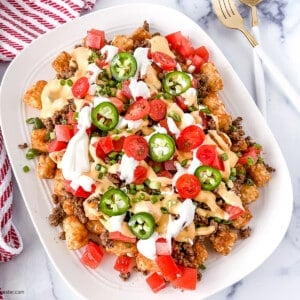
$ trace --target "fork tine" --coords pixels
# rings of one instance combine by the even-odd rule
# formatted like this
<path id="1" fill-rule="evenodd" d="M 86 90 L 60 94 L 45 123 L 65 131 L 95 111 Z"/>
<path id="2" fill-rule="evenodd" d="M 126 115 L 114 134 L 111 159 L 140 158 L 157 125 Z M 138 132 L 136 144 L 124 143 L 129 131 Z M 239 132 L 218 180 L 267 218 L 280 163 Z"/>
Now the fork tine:
<path id="1" fill-rule="evenodd" d="M 213 6 L 216 14 L 218 18 L 224 26 L 234 29 L 237 29 L 241 31 L 247 38 L 253 47 L 254 47 L 258 44 L 254 37 L 251 34 L 246 28 L 244 24 L 243 20 L 237 9 L 233 0 L 212 0 Z"/>

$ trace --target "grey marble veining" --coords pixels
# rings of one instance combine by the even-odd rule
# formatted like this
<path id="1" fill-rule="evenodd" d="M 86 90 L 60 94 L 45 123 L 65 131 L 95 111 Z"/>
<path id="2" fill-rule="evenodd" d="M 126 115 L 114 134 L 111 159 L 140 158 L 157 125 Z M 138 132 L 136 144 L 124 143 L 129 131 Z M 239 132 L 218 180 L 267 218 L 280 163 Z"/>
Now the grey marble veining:
<path id="1" fill-rule="evenodd" d="M 266 74 L 267 112 L 267 121 L 282 150 L 285 157 L 291 174 L 294 191 L 294 210 L 290 225 L 284 238 L 272 255 L 258 268 L 246 277 L 220 292 L 208 298 L 208 300 L 263 300 L 267 299 L 278 300 L 286 299 L 293 300 L 299 299 L 300 266 L 300 179 L 299 172 L 300 160 L 298 155 L 300 144 L 300 117 L 282 94 L 270 77 Z M 17 187 L 15 185 L 14 202 L 14 222 L 21 232 L 24 243 L 24 252 L 10 263 L 0 264 L 0 285 L 1 289 L 22 290 L 26 291 L 24 295 L 8 296 L 4 299 L 26 299 L 33 300 L 37 299 L 52 300 L 79 299 L 60 277 L 49 260 L 35 232 Z M 299 74 L 300 66 L 300 0 L 265 0 L 257 6 L 261 32 L 262 45 L 296 89 L 300 92 L 300 78 Z M 143 0 L 146 2 L 162 4 L 180 10 L 200 25 L 213 39 L 228 59 L 253 97 L 255 96 L 253 80 L 252 50 L 247 41 L 239 32 L 225 28 L 217 20 L 209 0 Z M 95 9 L 99 9 L 126 2 L 121 0 L 98 0 Z M 239 10 L 246 21 L 247 26 L 250 26 L 250 11 L 248 7 L 236 1 Z M 0 64 L 0 80 L 6 68 L 8 64 Z M 127 0 L 126 3 L 140 2 L 136 0 Z"/>

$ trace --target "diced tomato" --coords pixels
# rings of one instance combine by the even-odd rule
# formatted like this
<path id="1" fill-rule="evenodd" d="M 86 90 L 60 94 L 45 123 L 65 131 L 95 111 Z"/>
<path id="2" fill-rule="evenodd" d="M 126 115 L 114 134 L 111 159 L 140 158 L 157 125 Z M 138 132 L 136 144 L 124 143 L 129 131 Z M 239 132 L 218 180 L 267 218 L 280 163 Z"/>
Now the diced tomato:
<path id="1" fill-rule="evenodd" d="M 245 212 L 244 210 L 237 206 L 230 205 L 226 205 L 224 209 L 229 215 L 229 220 L 233 220 L 236 219 L 244 214 Z"/>
<path id="2" fill-rule="evenodd" d="M 194 125 L 190 125 L 182 130 L 176 142 L 177 144 L 178 149 L 185 152 L 189 152 L 202 144 L 205 138 L 205 135 L 203 130 L 198 126 Z"/>
<path id="3" fill-rule="evenodd" d="M 188 107 L 185 103 L 185 99 L 181 96 L 176 96 L 176 104 L 185 112 L 189 111 L 188 110 Z"/>
<path id="4" fill-rule="evenodd" d="M 88 31 L 87 36 L 85 42 L 87 47 L 95 49 L 101 49 L 105 44 L 105 35 L 104 31 L 95 29 L 92 29 Z"/>
<path id="5" fill-rule="evenodd" d="M 168 281 L 172 281 L 178 277 L 182 276 L 181 275 L 181 272 L 171 255 L 160 255 L 156 257 L 156 262 L 159 268 L 162 273 L 163 277 Z"/>
<path id="6" fill-rule="evenodd" d="M 124 104 L 121 100 L 116 97 L 109 97 L 109 99 L 116 107 L 119 113 L 121 113 L 124 109 Z"/>
<path id="7" fill-rule="evenodd" d="M 80 260 L 82 264 L 83 264 L 93 269 L 97 268 L 100 264 L 104 255 L 104 252 L 102 248 L 93 242 L 89 242 Z"/>
<path id="8" fill-rule="evenodd" d="M 198 73 L 200 70 L 202 66 L 205 62 L 205 60 L 200 56 L 196 54 L 194 54 L 191 58 L 191 63 L 195 68 L 193 73 Z"/>
<path id="9" fill-rule="evenodd" d="M 186 37 L 179 31 L 166 35 L 168 36 L 165 36 L 172 48 L 175 50 L 184 57 L 187 58 L 194 53 L 194 49 L 190 40 Z"/>
<path id="10" fill-rule="evenodd" d="M 162 289 L 166 287 L 167 284 L 166 283 L 163 277 L 164 276 L 162 276 L 156 272 L 155 272 L 146 278 L 146 281 L 149 286 L 154 293 L 156 293 Z"/>
<path id="11" fill-rule="evenodd" d="M 121 273 L 125 273 L 125 274 L 129 272 L 132 266 L 131 264 L 132 260 L 132 258 L 126 255 L 122 255 L 118 256 L 115 262 L 114 267 L 115 270 Z"/>
<path id="12" fill-rule="evenodd" d="M 172 179 L 173 178 L 173 174 L 170 172 L 166 170 L 162 170 L 158 172 L 157 175 L 159 177 L 164 177 Z"/>
<path id="13" fill-rule="evenodd" d="M 144 183 L 148 176 L 148 169 L 146 167 L 142 166 L 137 166 L 134 171 L 133 183 L 136 184 L 140 184 Z"/>
<path id="14" fill-rule="evenodd" d="M 114 240 L 123 241 L 121 242 L 130 243 L 136 243 L 136 238 L 134 237 L 129 237 L 124 235 L 120 232 L 119 231 L 115 231 L 113 232 L 109 232 L 109 239 Z"/>
<path id="15" fill-rule="evenodd" d="M 152 58 L 155 64 L 159 66 L 161 68 L 166 71 L 170 71 L 174 70 L 177 64 L 176 60 L 172 57 L 162 52 L 158 51 L 153 53 L 152 54 Z"/>
<path id="16" fill-rule="evenodd" d="M 156 241 L 155 245 L 156 247 L 156 254 L 159 255 L 170 255 L 171 253 L 170 254 L 170 249 L 169 244 L 168 244 L 166 239 L 164 238 L 158 238 Z"/>
<path id="17" fill-rule="evenodd" d="M 155 99 L 150 102 L 150 108 L 149 115 L 151 119 L 157 122 L 165 118 L 167 110 L 167 106 L 165 102 L 163 100 L 159 99 Z"/>
<path id="18" fill-rule="evenodd" d="M 253 147 L 250 148 L 249 147 L 246 153 L 245 153 L 239 158 L 238 163 L 244 165 L 252 165 L 256 163 L 257 162 L 258 158 L 257 150 Z"/>
<path id="19" fill-rule="evenodd" d="M 219 170 L 224 171 L 225 169 L 224 162 L 220 156 L 218 155 L 217 155 L 214 160 L 211 164 L 211 166 Z"/>
<path id="20" fill-rule="evenodd" d="M 95 143 L 93 145 L 95 148 L 95 152 L 97 157 L 101 159 L 105 159 L 106 155 L 113 151 L 115 149 L 114 145 L 114 141 L 112 140 L 111 136 L 105 136 L 107 137 L 102 137 Z"/>
<path id="21" fill-rule="evenodd" d="M 186 289 L 190 290 L 194 290 L 196 289 L 197 281 L 197 269 L 192 268 L 183 266 L 178 266 L 181 272 L 181 276 L 173 280 L 171 283 L 175 288 Z"/>
<path id="22" fill-rule="evenodd" d="M 202 145 L 197 149 L 196 156 L 200 161 L 201 161 L 203 165 L 206 165 L 211 166 L 217 155 L 217 146 L 215 145 Z"/>
<path id="23" fill-rule="evenodd" d="M 140 160 L 144 160 L 148 155 L 149 148 L 146 140 L 144 137 L 136 135 L 130 135 L 125 138 L 123 146 L 125 152 L 128 156 L 140 161 Z"/>
<path id="24" fill-rule="evenodd" d="M 177 32 L 172 33 L 165 36 L 165 38 L 166 38 L 173 49 L 176 50 L 181 46 L 183 41 L 183 37 L 181 31 L 177 31 Z"/>
<path id="25" fill-rule="evenodd" d="M 116 92 L 116 97 L 119 99 L 124 103 L 126 103 L 129 97 L 127 97 L 123 94 L 122 89 L 117 89 Z M 123 84 L 124 86 L 124 81 Z M 129 88 L 128 89 L 129 91 Z"/>
<path id="26" fill-rule="evenodd" d="M 105 154 L 108 154 L 114 150 L 114 146 L 113 141 L 111 137 L 112 136 L 107 136 L 105 137 L 101 137 L 99 141 L 97 142 L 101 145 L 100 146 Z"/>
<path id="27" fill-rule="evenodd" d="M 69 180 L 64 180 L 65 188 L 66 191 L 72 194 L 73 194 L 73 196 L 81 198 L 88 198 L 91 194 L 95 192 L 96 187 L 95 184 L 92 184 L 91 189 L 91 191 L 87 191 L 83 189 L 84 188 L 80 186 L 75 190 L 73 189 L 71 185 L 71 181 Z"/>
<path id="28" fill-rule="evenodd" d="M 113 150 L 117 152 L 118 152 L 122 151 L 125 138 L 125 136 L 122 136 L 117 139 L 113 139 L 113 148 L 114 148 Z"/>
<path id="29" fill-rule="evenodd" d="M 55 125 L 55 132 L 57 141 L 68 142 L 69 142 L 72 137 L 73 137 L 74 133 L 73 127 L 72 125 L 62 124 L 59 124 Z"/>
<path id="30" fill-rule="evenodd" d="M 205 46 L 201 46 L 197 48 L 196 48 L 194 53 L 197 55 L 198 55 L 205 61 L 203 62 L 207 62 L 209 59 L 209 53 L 206 47 Z"/>
<path id="31" fill-rule="evenodd" d="M 126 80 L 122 82 L 122 85 L 121 92 L 126 98 L 130 99 L 134 98 L 133 97 L 130 90 L 129 86 L 130 82 L 127 80 Z"/>
<path id="32" fill-rule="evenodd" d="M 132 103 L 127 110 L 126 114 L 125 115 L 125 119 L 130 120 L 139 120 L 143 118 L 149 114 L 150 110 L 150 105 L 148 101 L 146 99 L 142 98 Z"/>
<path id="33" fill-rule="evenodd" d="M 103 160 L 104 158 L 105 160 L 106 155 L 102 148 L 101 144 L 99 142 L 99 141 L 93 144 L 93 145 L 95 148 L 95 153 L 97 157 Z"/>
<path id="34" fill-rule="evenodd" d="M 72 87 L 72 92 L 74 96 L 74 97 L 79 98 L 83 98 L 87 95 L 90 85 L 87 77 L 80 77 L 80 78 L 76 80 Z"/>
<path id="35" fill-rule="evenodd" d="M 76 115 L 76 113 L 72 111 L 71 110 L 68 114 L 68 118 L 67 123 L 71 125 L 76 125 L 78 123 L 75 117 Z"/>
<path id="36" fill-rule="evenodd" d="M 201 189 L 201 185 L 198 178 L 194 175 L 190 174 L 182 174 L 177 180 L 175 185 L 177 190 L 179 194 L 182 198 L 188 198 L 192 199 L 198 195 L 200 193 Z"/>
<path id="37" fill-rule="evenodd" d="M 54 141 L 49 142 L 47 146 L 48 146 L 48 151 L 49 153 L 62 150 L 67 148 L 67 143 L 62 141 L 52 140 Z"/>

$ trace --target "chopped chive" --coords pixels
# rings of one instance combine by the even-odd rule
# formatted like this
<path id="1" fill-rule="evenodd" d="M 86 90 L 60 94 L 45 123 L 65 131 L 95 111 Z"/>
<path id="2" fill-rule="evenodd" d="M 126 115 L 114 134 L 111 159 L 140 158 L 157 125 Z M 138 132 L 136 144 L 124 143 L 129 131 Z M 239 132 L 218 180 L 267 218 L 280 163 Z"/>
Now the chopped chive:
<path id="1" fill-rule="evenodd" d="M 250 166 L 254 165 L 254 159 L 251 157 L 247 157 L 247 164 Z"/>
<path id="2" fill-rule="evenodd" d="M 36 149 L 32 148 L 28 150 L 26 154 L 26 158 L 28 159 L 32 159 L 39 155 L 40 155 L 40 151 Z"/>
<path id="3" fill-rule="evenodd" d="M 224 161 L 228 160 L 229 159 L 228 154 L 229 153 L 224 153 L 221 155 L 221 159 Z"/>
<path id="4" fill-rule="evenodd" d="M 70 79 L 68 79 L 66 83 L 67 83 L 67 85 L 71 87 L 73 85 L 73 81 Z"/>
<path id="5" fill-rule="evenodd" d="M 180 163 L 182 167 L 185 167 L 187 164 L 189 160 L 187 159 L 184 160 Z"/>
<path id="6" fill-rule="evenodd" d="M 25 165 L 24 167 L 23 165 L 23 171 L 24 173 L 28 173 L 30 170 L 29 166 Z"/>
<path id="7" fill-rule="evenodd" d="M 66 84 L 66 80 L 65 79 L 61 79 L 60 81 L 60 85 L 64 86 Z"/>
<path id="8" fill-rule="evenodd" d="M 162 213 L 164 214 L 168 214 L 169 211 L 168 210 L 166 207 L 162 207 L 160 208 Z"/>
<path id="9" fill-rule="evenodd" d="M 174 121 L 179 122 L 181 122 L 181 118 L 179 114 L 177 112 L 173 111 L 172 111 L 168 113 L 168 117 L 171 117 Z"/>

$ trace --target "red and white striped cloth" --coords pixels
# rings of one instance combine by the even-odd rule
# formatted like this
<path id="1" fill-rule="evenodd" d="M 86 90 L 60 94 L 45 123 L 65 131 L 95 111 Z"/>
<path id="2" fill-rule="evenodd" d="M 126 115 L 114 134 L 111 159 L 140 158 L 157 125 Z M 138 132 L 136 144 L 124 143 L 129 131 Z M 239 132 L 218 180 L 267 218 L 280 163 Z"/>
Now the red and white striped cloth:
<path id="1" fill-rule="evenodd" d="M 17 230 L 12 222 L 12 202 L 13 198 L 12 191 L 13 193 L 12 184 L 12 173 L 11 168 L 7 154 L 5 150 L 1 130 L 0 131 L 0 262 L 5 262 L 11 260 L 13 257 L 21 252 L 23 248 L 22 240 Z"/>
<path id="2" fill-rule="evenodd" d="M 96 0 L 0 0 L 0 61 L 11 61 L 26 45 L 30 44 L 32 40 L 52 29 L 79 16 L 84 10 L 91 9 L 94 5 Z"/>
<path id="3" fill-rule="evenodd" d="M 79 16 L 84 10 L 91 9 L 94 5 L 96 0 L 4 0 L 0 0 L 0 61 L 11 61 L 19 52 L 36 38 L 59 25 L 69 21 Z M 22 251 L 23 247 L 21 237 L 12 222 L 12 173 L 10 164 L 4 146 L 2 135 L 0 130 L 0 262 L 5 262 L 10 260 Z M 2 298 L 0 289 L 0 300 Z"/>

